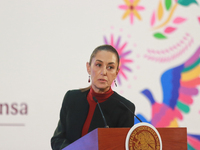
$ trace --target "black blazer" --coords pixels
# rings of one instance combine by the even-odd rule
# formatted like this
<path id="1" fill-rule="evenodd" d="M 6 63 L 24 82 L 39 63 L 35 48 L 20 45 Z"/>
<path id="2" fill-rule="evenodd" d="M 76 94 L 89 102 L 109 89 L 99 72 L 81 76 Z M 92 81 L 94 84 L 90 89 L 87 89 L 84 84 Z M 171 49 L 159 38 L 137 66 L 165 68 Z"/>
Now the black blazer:
<path id="1" fill-rule="evenodd" d="M 60 119 L 58 123 L 58 125 L 51 140 L 51 145 L 53 150 L 60 150 L 81 137 L 82 131 L 83 126 L 87 117 L 89 108 L 89 104 L 87 100 L 87 95 L 89 91 L 89 90 L 82 92 L 79 90 L 72 90 L 67 92 L 64 98 L 62 106 L 60 113 Z M 104 102 L 100 103 L 101 108 L 106 120 L 108 125 L 110 128 L 123 127 L 131 127 L 134 125 L 134 121 L 135 105 L 126 99 L 115 92 Z M 93 117 L 89 128 L 89 132 L 97 128 L 104 128 L 105 126 L 102 116 L 98 107 L 98 105 L 95 109 Z M 119 101 L 123 102 L 130 110 L 129 110 L 124 106 Z M 129 111 L 131 110 L 133 113 Z"/>

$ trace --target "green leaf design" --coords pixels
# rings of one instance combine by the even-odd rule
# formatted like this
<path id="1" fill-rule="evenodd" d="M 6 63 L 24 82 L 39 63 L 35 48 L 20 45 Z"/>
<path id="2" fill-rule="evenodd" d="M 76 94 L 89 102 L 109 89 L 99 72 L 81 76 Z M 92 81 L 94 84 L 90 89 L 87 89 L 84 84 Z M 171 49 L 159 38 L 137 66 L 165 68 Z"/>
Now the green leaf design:
<path id="1" fill-rule="evenodd" d="M 158 39 L 166 39 L 167 37 L 161 33 L 158 32 L 154 34 L 154 37 Z"/>
<path id="2" fill-rule="evenodd" d="M 172 4 L 172 0 L 165 0 L 165 6 L 168 11 L 170 9 Z"/>
<path id="3" fill-rule="evenodd" d="M 185 113 L 188 113 L 190 110 L 189 106 L 188 106 L 185 104 L 179 101 L 177 103 L 177 107 Z"/>
<path id="4" fill-rule="evenodd" d="M 177 3 L 184 6 L 188 6 L 193 3 L 197 4 L 198 5 L 197 1 L 195 0 L 178 0 Z"/>

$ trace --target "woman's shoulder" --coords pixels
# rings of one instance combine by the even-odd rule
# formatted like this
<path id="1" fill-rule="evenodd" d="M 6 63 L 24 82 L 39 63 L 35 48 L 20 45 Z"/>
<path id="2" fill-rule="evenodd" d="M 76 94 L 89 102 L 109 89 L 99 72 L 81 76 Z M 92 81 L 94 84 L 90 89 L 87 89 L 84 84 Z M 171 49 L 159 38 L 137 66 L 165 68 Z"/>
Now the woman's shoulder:
<path id="1" fill-rule="evenodd" d="M 71 89 L 73 90 L 68 90 L 65 95 L 65 97 L 79 97 L 87 95 L 88 91 L 81 91 L 81 89 Z"/>
<path id="2" fill-rule="evenodd" d="M 79 89 L 75 89 L 71 90 L 68 90 L 65 95 L 63 101 L 63 106 L 67 106 L 67 105 L 69 106 L 77 103 L 81 103 L 87 101 L 87 91 L 83 92 Z"/>
<path id="3" fill-rule="evenodd" d="M 71 95 L 69 96 L 78 95 L 76 96 L 81 95 L 85 95 L 83 94 L 87 93 L 87 91 L 83 91 L 85 92 L 81 91 L 81 89 L 71 89 L 73 90 L 68 90 L 65 95 Z"/>
<path id="4" fill-rule="evenodd" d="M 66 93 L 74 94 L 81 93 L 80 89 L 70 89 L 72 90 L 68 90 Z"/>

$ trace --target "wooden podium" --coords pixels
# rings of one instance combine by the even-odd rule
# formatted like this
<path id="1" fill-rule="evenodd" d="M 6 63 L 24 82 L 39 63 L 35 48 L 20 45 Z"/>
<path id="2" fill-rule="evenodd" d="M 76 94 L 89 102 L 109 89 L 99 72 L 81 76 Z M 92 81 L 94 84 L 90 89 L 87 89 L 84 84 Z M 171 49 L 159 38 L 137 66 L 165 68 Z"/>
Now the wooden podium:
<path id="1" fill-rule="evenodd" d="M 127 134 L 130 129 L 131 128 L 98 128 L 89 133 L 71 144 L 63 149 L 64 150 L 125 150 L 125 142 Z M 161 137 L 163 150 L 187 150 L 187 129 L 185 128 L 156 128 L 158 131 Z"/>

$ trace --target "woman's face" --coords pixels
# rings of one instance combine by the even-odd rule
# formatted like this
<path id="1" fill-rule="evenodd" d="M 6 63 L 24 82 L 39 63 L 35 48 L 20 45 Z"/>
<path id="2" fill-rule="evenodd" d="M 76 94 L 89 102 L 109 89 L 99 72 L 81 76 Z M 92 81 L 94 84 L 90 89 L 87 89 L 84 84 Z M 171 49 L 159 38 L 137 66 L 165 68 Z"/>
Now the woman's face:
<path id="1" fill-rule="evenodd" d="M 89 74 L 90 75 L 91 75 L 92 86 L 93 90 L 97 93 L 104 93 L 104 92 L 108 91 L 113 81 L 117 76 L 118 72 L 117 66 L 118 66 L 117 58 L 115 54 L 111 52 L 103 50 L 102 51 L 98 51 L 96 55 L 92 60 L 91 64 L 90 66 L 88 62 L 87 65 L 87 70 Z"/>

